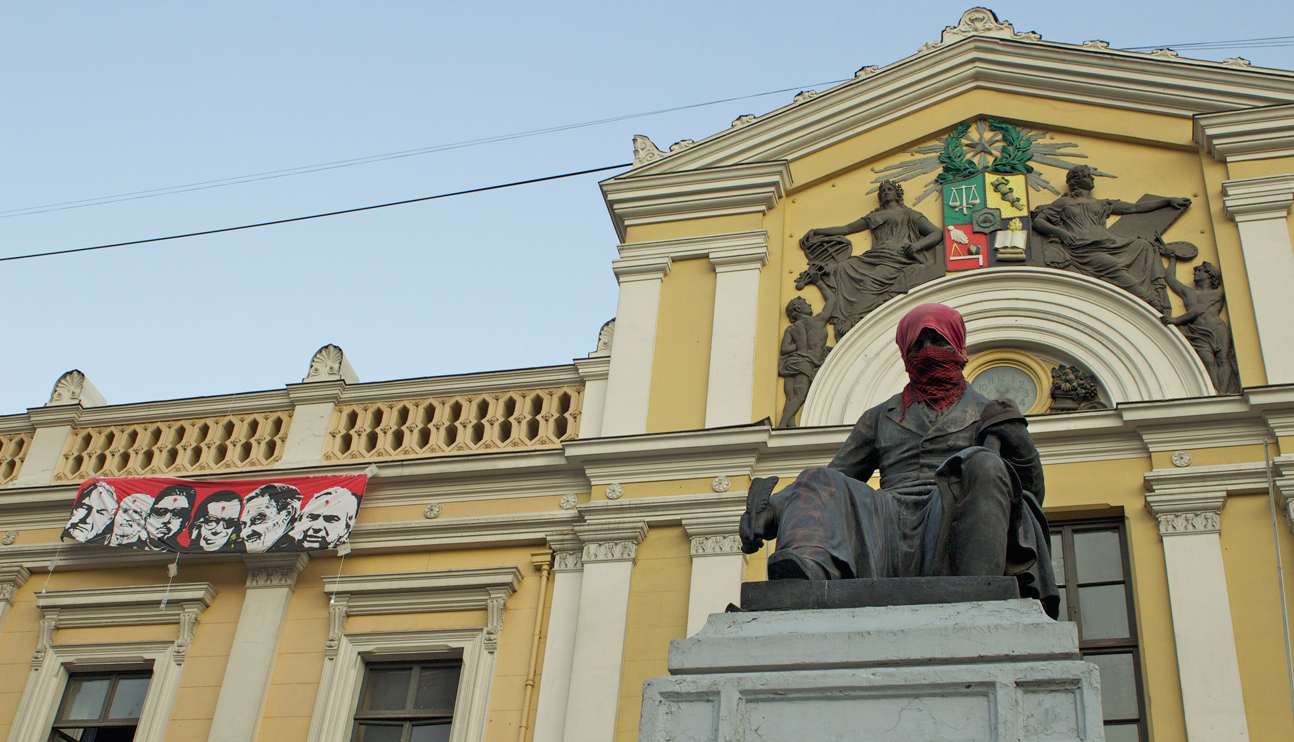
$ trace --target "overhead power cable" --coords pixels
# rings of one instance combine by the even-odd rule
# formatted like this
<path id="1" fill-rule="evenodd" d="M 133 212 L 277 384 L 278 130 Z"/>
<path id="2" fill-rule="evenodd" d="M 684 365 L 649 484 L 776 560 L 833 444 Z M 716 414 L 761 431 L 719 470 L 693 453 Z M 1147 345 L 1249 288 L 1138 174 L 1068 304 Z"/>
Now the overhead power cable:
<path id="1" fill-rule="evenodd" d="M 1167 48 L 1178 51 L 1241 48 L 1266 48 L 1294 46 L 1294 36 L 1279 36 L 1236 40 L 1200 42 L 1129 47 L 1122 47 L 1122 51 L 1150 51 Z"/>
<path id="2" fill-rule="evenodd" d="M 427 201 L 561 179 L 622 168 L 630 167 L 632 162 L 608 166 L 459 191 L 367 206 L 229 227 L 138 240 L 12 256 L 0 257 L 0 262 L 12 261 L 84 252 L 230 232 L 317 219 Z"/>
<path id="3" fill-rule="evenodd" d="M 842 79 L 728 98 L 551 127 L 362 157 L 239 176 L 73 201 L 68 201 L 0 211 L 0 219 L 135 200 L 228 186 L 305 174 L 488 144 L 554 133 L 703 107 L 841 83 L 847 81 Z"/>

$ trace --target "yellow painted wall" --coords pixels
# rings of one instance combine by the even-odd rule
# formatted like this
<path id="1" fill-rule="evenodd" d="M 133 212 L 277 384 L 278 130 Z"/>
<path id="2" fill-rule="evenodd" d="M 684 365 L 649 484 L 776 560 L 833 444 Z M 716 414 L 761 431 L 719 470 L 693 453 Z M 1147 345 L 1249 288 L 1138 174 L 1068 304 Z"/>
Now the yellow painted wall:
<path id="1" fill-rule="evenodd" d="M 1273 533 L 1271 507 L 1268 497 L 1263 494 L 1228 497 L 1221 516 L 1221 543 L 1230 604 L 1250 738 L 1254 740 L 1294 739 L 1294 718 L 1291 714 L 1280 592 L 1276 570 L 1276 546 Z M 1294 568 L 1294 541 L 1287 523 L 1277 512 L 1281 556 L 1287 568 Z M 1285 593 L 1294 597 L 1294 575 L 1285 572 Z"/>
<path id="2" fill-rule="evenodd" d="M 652 375 L 651 394 L 647 422 L 647 433 L 704 428 L 716 280 L 714 271 L 708 259 L 674 261 L 672 272 L 663 281 Z"/>
<path id="3" fill-rule="evenodd" d="M 616 734 L 616 742 L 635 742 L 638 738 L 638 725 L 641 709 L 643 683 L 649 679 L 666 674 L 669 642 L 685 636 L 691 566 L 689 538 L 682 527 L 652 528 L 638 548 L 630 595 Z"/>

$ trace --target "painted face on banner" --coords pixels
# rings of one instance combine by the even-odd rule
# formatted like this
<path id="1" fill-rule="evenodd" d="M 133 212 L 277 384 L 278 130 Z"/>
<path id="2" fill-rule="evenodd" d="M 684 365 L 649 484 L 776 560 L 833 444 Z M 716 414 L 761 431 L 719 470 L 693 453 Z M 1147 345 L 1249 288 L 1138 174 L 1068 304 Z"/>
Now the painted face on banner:
<path id="1" fill-rule="evenodd" d="M 142 493 L 134 493 L 122 499 L 118 508 L 113 527 L 113 532 L 108 542 L 112 546 L 126 545 L 146 540 L 145 531 L 145 520 L 153 504 L 153 497 Z"/>
<path id="2" fill-rule="evenodd" d="M 67 531 L 69 536 L 83 543 L 102 537 L 108 525 L 112 523 L 118 507 L 115 492 L 107 483 L 95 483 L 76 504 L 72 511 Z"/>
<path id="3" fill-rule="evenodd" d="M 344 541 L 349 534 L 357 513 L 358 500 L 354 494 L 343 488 L 338 487 L 320 491 L 304 505 L 297 523 L 292 532 L 293 539 L 304 549 L 313 550 L 333 548 Z"/>
<path id="4" fill-rule="evenodd" d="M 194 524 L 194 531 L 191 543 L 195 542 L 204 551 L 216 551 L 226 546 L 237 531 L 240 524 L 239 516 L 242 503 L 237 499 L 225 499 L 213 502 L 204 500 L 205 512 Z"/>
<path id="5" fill-rule="evenodd" d="M 266 485 L 250 495 L 244 502 L 241 518 L 241 533 L 245 549 L 249 553 L 265 552 L 275 545 L 288 531 L 294 521 L 300 502 L 300 493 L 294 489 L 280 485 Z"/>
<path id="6" fill-rule="evenodd" d="M 175 488 L 169 488 L 160 493 L 145 519 L 145 528 L 151 542 L 155 544 L 170 542 L 178 535 L 187 521 L 191 510 L 191 496 Z"/>

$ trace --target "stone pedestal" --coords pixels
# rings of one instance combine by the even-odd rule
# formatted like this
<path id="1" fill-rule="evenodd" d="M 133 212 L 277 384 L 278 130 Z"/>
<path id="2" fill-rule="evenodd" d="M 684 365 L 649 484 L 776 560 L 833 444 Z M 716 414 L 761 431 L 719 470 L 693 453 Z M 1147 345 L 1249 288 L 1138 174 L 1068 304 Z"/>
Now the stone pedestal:
<path id="1" fill-rule="evenodd" d="M 1003 740 L 1104 742 L 1097 669 L 1080 659 L 1075 625 L 1051 621 L 1034 600 L 1014 600 L 837 609 L 724 613 L 712 615 L 698 635 L 671 642 L 668 665 L 671 675 L 647 681 L 644 692 L 639 742 L 676 742 L 793 740 L 800 742 L 854 740 L 944 742 Z"/>

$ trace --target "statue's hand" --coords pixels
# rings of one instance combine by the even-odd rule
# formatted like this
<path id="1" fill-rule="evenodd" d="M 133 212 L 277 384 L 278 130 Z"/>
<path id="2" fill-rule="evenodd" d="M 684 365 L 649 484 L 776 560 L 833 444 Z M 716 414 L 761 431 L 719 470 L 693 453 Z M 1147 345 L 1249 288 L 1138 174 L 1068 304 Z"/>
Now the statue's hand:
<path id="1" fill-rule="evenodd" d="M 1180 209 L 1185 209 L 1191 205 L 1191 199 L 1184 197 L 1174 197 L 1168 199 L 1169 204 L 1175 208 Z"/>
<path id="2" fill-rule="evenodd" d="M 904 256 L 910 260 L 915 260 L 916 258 L 915 249 L 911 243 L 906 243 L 901 247 Z"/>
<path id="3" fill-rule="evenodd" d="M 1159 319 L 1161 323 L 1167 326 L 1173 324 L 1173 318 L 1169 315 L 1165 314 L 1160 316 Z"/>
<path id="4" fill-rule="evenodd" d="M 739 536 L 743 553 L 751 554 L 760 550 L 766 539 L 776 538 L 777 532 L 776 515 L 770 503 L 771 496 L 778 481 L 778 477 L 753 478 L 748 491 L 746 510 L 741 517 L 739 525 Z"/>

